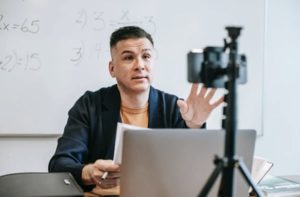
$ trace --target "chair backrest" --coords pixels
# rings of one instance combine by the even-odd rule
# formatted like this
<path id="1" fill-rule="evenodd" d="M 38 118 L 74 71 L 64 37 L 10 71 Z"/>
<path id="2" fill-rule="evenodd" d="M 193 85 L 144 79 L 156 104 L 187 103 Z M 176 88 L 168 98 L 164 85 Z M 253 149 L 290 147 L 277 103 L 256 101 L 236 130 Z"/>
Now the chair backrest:
<path id="1" fill-rule="evenodd" d="M 49 173 L 31 172 L 29 173 L 17 173 L 0 176 L 0 196 L 3 197 L 24 197 L 28 196 L 32 197 L 37 196 L 41 197 L 50 196 L 62 196 L 60 197 L 67 196 L 83 196 L 83 192 L 81 188 L 70 173 Z"/>

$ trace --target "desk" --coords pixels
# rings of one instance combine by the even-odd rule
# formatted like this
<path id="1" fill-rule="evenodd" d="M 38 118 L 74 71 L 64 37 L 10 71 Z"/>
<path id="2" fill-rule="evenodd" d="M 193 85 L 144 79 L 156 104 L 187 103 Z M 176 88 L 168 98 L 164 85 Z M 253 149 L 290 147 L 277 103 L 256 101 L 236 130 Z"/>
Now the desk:
<path id="1" fill-rule="evenodd" d="M 93 189 L 91 192 L 86 192 L 84 193 L 84 197 L 99 197 L 104 196 L 109 197 L 107 196 L 114 197 L 118 197 L 118 195 L 113 195 L 112 196 L 113 192 L 119 191 L 119 188 L 112 190 L 106 190 L 106 193 L 105 191 L 98 188 Z M 299 182 L 300 184 L 300 175 L 287 175 L 285 176 L 278 176 L 280 177 L 297 182 Z M 104 193 L 100 192 L 103 191 L 104 191 Z M 256 197 L 254 196 L 249 196 L 252 197 Z"/>
<path id="2" fill-rule="evenodd" d="M 264 185 L 265 189 L 264 188 L 263 193 L 267 196 L 299 196 L 300 191 L 298 186 L 294 187 L 290 187 L 288 186 L 295 183 L 292 182 L 299 183 L 300 183 L 300 175 L 294 175 L 276 176 L 269 175 L 263 179 L 260 184 L 261 186 Z M 254 194 L 250 195 L 250 197 L 256 197 L 256 195 Z M 277 189 L 276 187 L 277 185 Z"/>
<path id="3" fill-rule="evenodd" d="M 289 180 L 290 180 L 300 183 L 300 175 L 290 175 L 286 176 L 278 176 Z"/>
<path id="4" fill-rule="evenodd" d="M 91 192 L 86 192 L 84 193 L 84 197 L 99 197 L 103 196 L 118 197 L 120 193 L 120 186 L 115 187 L 110 189 L 103 189 L 99 187 L 95 187 Z"/>

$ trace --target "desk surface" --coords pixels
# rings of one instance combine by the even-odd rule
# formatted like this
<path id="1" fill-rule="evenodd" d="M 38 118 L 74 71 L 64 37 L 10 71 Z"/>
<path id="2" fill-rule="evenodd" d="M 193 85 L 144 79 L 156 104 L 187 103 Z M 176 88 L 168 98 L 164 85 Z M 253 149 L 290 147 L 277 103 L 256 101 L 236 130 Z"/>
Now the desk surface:
<path id="1" fill-rule="evenodd" d="M 299 182 L 300 184 L 300 175 L 290 175 L 286 176 L 278 176 L 280 177 L 291 180 L 297 182 Z"/>
<path id="2" fill-rule="evenodd" d="M 119 196 L 120 192 L 120 186 L 115 187 L 110 189 L 103 189 L 99 187 L 95 187 L 91 192 L 88 192 L 84 193 L 84 197 L 93 197 L 106 196 L 115 197 Z"/>
<path id="3" fill-rule="evenodd" d="M 90 192 L 86 192 L 84 193 L 84 197 L 98 197 L 105 196 L 116 197 L 119 195 L 111 195 L 113 194 L 117 194 L 113 192 L 118 192 L 119 190 L 119 188 L 107 190 L 105 190 L 98 188 L 96 188 L 94 189 Z M 297 182 L 299 182 L 300 184 L 300 175 L 288 175 L 284 176 L 278 176 L 280 177 L 291 180 Z"/>
<path id="4" fill-rule="evenodd" d="M 276 177 L 285 179 L 299 183 L 300 183 L 300 175 L 289 175 L 279 176 L 275 176 L 271 175 L 272 177 Z M 281 193 L 279 193 L 284 191 L 277 191 L 279 192 L 278 194 L 276 193 L 278 196 L 284 195 L 285 196 L 290 195 L 288 196 L 293 196 L 289 194 L 284 193 L 286 194 Z M 251 195 L 250 193 L 250 197 L 258 197 L 254 194 Z M 286 192 L 285 190 L 284 192 Z"/>

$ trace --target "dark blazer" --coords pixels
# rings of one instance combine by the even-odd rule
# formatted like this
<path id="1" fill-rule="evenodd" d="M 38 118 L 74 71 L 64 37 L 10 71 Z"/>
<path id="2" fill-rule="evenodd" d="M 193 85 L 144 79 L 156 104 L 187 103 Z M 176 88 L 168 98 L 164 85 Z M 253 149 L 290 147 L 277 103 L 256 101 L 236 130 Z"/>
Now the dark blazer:
<path id="1" fill-rule="evenodd" d="M 62 136 L 58 139 L 58 143 L 56 151 L 49 163 L 49 172 L 71 172 L 79 184 L 83 186 L 81 179 L 82 168 L 86 164 L 95 162 L 98 159 L 113 159 L 115 137 L 117 122 L 120 121 L 120 95 L 116 84 L 113 86 L 101 89 L 95 92 L 88 91 L 80 98 L 78 100 L 68 113 L 69 117 Z M 178 99 L 177 97 L 166 93 L 151 87 L 149 97 L 149 119 L 148 128 L 185 128 L 187 127 L 181 116 L 176 103 Z"/>

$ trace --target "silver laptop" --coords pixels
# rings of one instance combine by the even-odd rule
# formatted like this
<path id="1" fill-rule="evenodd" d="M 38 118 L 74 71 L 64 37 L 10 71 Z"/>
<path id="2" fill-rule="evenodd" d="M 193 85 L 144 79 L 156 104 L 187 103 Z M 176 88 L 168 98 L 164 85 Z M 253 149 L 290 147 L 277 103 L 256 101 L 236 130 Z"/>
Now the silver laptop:
<path id="1" fill-rule="evenodd" d="M 213 130 L 171 129 L 154 129 L 152 130 L 131 130 L 125 131 L 124 136 L 123 152 L 121 168 L 121 179 L 120 192 L 122 197 L 135 197 L 139 196 L 148 197 L 192 197 L 197 196 L 208 179 L 215 167 L 213 161 L 216 154 L 222 158 L 224 154 L 224 150 L 225 132 L 221 130 Z M 256 135 L 255 130 L 239 130 L 237 133 L 237 155 L 241 157 L 250 171 L 252 164 Z M 235 196 L 239 197 L 248 196 L 249 187 L 237 168 L 235 171 Z M 217 196 L 218 189 L 220 184 L 221 174 L 220 174 L 208 196 Z"/>

